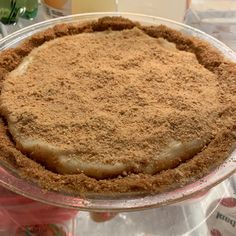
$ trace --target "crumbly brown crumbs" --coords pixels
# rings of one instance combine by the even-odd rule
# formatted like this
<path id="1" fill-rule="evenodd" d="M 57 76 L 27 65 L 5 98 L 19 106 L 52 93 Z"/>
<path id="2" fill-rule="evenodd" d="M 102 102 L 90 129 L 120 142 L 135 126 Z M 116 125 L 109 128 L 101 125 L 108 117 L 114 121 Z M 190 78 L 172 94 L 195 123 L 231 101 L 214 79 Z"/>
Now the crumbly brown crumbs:
<path id="1" fill-rule="evenodd" d="M 119 178 L 100 180 L 93 179 L 83 174 L 71 175 L 60 175 L 49 171 L 39 164 L 33 161 L 16 149 L 13 142 L 8 138 L 6 126 L 2 120 L 0 123 L 0 160 L 6 162 L 14 168 L 18 169 L 21 176 L 27 179 L 36 180 L 39 185 L 46 189 L 58 191 L 69 192 L 75 195 L 85 194 L 90 192 L 101 193 L 115 193 L 138 192 L 155 193 L 179 186 L 184 185 L 189 182 L 202 177 L 221 164 L 228 156 L 235 141 L 235 114 L 236 64 L 225 60 L 221 54 L 207 43 L 192 37 L 186 36 L 181 33 L 163 26 L 145 27 L 130 21 L 123 18 L 113 18 L 107 17 L 97 21 L 84 24 L 68 24 L 58 25 L 53 28 L 37 34 L 25 41 L 22 45 L 15 49 L 10 49 L 5 51 L 0 54 L 0 86 L 6 75 L 17 67 L 25 56 L 29 54 L 31 50 L 47 41 L 60 37 L 88 32 L 92 33 L 97 31 L 133 29 L 135 26 L 153 38 L 163 38 L 171 42 L 175 43 L 178 49 L 183 51 L 183 55 L 189 55 L 185 52 L 193 53 L 196 57 L 199 63 L 193 70 L 198 70 L 200 80 L 196 82 L 199 87 L 204 83 L 204 78 L 209 79 L 212 86 L 218 88 L 219 109 L 213 118 L 217 120 L 216 124 L 212 123 L 216 131 L 213 137 L 210 131 L 209 136 L 210 143 L 203 151 L 187 162 L 180 165 L 173 169 L 164 171 L 155 175 L 141 174 L 128 174 Z M 199 119 L 199 124 L 204 122 L 203 117 L 198 117 L 193 114 L 193 123 L 189 124 L 193 126 L 194 132 L 201 132 L 201 127 L 195 126 L 194 119 Z M 176 96 L 170 97 L 170 101 L 181 110 L 187 105 L 176 100 Z M 169 124 L 180 125 L 185 122 L 180 119 L 170 117 Z M 176 89 L 172 85 L 169 88 L 172 95 Z M 200 102 L 196 108 L 196 112 L 202 106 Z M 164 75 L 161 79 L 167 79 Z M 163 69 L 159 70 L 164 74 Z M 151 76 L 147 77 L 147 79 L 151 79 Z M 126 111 L 121 109 L 121 113 Z M 161 59 L 165 61 L 166 57 Z"/>

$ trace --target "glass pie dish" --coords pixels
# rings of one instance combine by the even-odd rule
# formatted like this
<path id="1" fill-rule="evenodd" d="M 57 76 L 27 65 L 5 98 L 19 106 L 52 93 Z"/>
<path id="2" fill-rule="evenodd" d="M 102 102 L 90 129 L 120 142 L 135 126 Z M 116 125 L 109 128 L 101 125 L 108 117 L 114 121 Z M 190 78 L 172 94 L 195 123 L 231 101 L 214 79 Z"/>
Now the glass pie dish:
<path id="1" fill-rule="evenodd" d="M 230 176 L 236 170 L 236 152 L 234 151 L 222 165 L 208 175 L 201 179 L 183 187 L 168 192 L 152 195 L 141 196 L 132 194 L 132 195 L 127 194 L 114 196 L 99 195 L 95 195 L 92 197 L 80 198 L 82 197 L 74 197 L 64 193 L 46 191 L 35 184 L 27 181 L 20 178 L 16 170 L 9 169 L 2 162 L 0 169 L 0 184 L 12 191 L 34 200 L 40 201 L 48 204 L 79 209 L 89 211 L 124 211 L 139 210 L 147 208 L 162 206 L 183 201 L 206 191 Z M 158 25 L 163 24 L 169 27 L 182 32 L 187 35 L 191 35 L 202 39 L 209 42 L 214 47 L 221 51 L 225 56 L 227 58 L 233 61 L 236 61 L 236 54 L 222 43 L 210 36 L 200 31 L 185 25 L 164 19 L 150 16 L 126 13 L 96 13 L 94 14 L 85 14 L 75 15 L 47 21 L 25 28 L 8 36 L 0 41 L 0 49 L 3 50 L 17 46 L 22 41 L 35 33 L 53 26 L 59 23 L 68 23 L 83 22 L 100 18 L 106 16 L 122 16 L 141 23 L 144 25 Z"/>

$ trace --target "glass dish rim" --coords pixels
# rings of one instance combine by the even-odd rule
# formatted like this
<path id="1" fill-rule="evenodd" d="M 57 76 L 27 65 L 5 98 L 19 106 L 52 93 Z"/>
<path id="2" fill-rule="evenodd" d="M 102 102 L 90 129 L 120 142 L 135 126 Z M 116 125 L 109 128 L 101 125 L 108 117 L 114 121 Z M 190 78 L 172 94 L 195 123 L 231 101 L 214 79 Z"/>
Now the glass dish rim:
<path id="1" fill-rule="evenodd" d="M 225 179 L 231 176 L 236 171 L 236 150 L 235 150 L 226 161 L 219 167 L 206 176 L 199 180 L 192 183 L 168 192 L 142 197 L 130 197 L 126 199 L 120 198 L 105 199 L 100 198 L 96 199 L 92 198 L 85 198 L 75 197 L 54 192 L 46 192 L 38 186 L 23 179 L 17 177 L 9 172 L 2 166 L 0 166 L 0 185 L 14 192 L 37 201 L 62 207 L 73 208 L 88 211 L 131 211 L 163 206 L 183 201 L 192 197 L 197 194 L 207 190 L 213 187 Z M 12 46 L 15 43 L 20 42 L 24 39 L 33 34 L 56 24 L 73 22 L 81 20 L 87 21 L 106 16 L 121 16 L 131 18 L 137 18 L 136 21 L 145 19 L 150 24 L 156 24 L 161 22 L 164 24 L 177 26 L 185 30 L 189 30 L 195 36 L 207 40 L 220 50 L 224 55 L 233 60 L 236 61 L 236 54 L 224 44 L 213 37 L 199 30 L 178 22 L 159 17 L 151 16 L 142 14 L 119 12 L 103 12 L 101 13 L 88 13 L 72 15 L 45 21 L 26 27 L 0 40 L 0 49 L 1 51 Z"/>

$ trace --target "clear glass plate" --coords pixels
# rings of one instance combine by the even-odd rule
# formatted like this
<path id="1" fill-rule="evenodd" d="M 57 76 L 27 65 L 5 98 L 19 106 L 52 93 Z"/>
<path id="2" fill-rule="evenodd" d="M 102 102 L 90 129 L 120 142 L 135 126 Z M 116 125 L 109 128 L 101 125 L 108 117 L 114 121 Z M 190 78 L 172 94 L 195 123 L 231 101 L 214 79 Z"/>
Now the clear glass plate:
<path id="1" fill-rule="evenodd" d="M 193 183 L 169 192 L 142 197 L 133 195 L 114 198 L 110 198 L 107 196 L 99 196 L 96 198 L 86 198 L 86 199 L 70 196 L 62 193 L 48 192 L 36 185 L 30 182 L 28 182 L 18 177 L 17 173 L 13 173 L 0 163 L 0 184 L 4 187 L 14 192 L 29 198 L 49 204 L 64 207 L 74 208 L 82 210 L 91 211 L 131 211 L 163 206 L 180 202 L 193 197 L 211 188 L 232 175 L 236 169 L 236 149 L 225 162 L 225 163 L 205 177 Z M 144 25 L 156 25 L 163 24 L 187 34 L 200 38 L 210 43 L 224 54 L 226 58 L 236 62 L 236 54 L 229 48 L 222 43 L 211 36 L 189 26 L 165 19 L 151 16 L 127 13 L 93 13 L 89 14 L 82 14 L 69 16 L 50 20 L 33 25 L 18 31 L 0 40 L 0 50 L 2 50 L 17 46 L 20 42 L 33 34 L 37 32 L 53 26 L 59 23 L 63 23 L 82 22 L 97 19 L 106 16 L 122 16 L 130 19 L 134 21 L 138 21 Z"/>

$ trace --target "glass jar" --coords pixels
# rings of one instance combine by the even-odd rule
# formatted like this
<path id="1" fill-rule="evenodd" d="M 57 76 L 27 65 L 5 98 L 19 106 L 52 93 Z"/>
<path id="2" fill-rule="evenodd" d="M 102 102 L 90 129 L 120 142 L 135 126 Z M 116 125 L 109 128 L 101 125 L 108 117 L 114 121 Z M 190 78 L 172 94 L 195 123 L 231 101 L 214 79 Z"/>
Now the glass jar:
<path id="1" fill-rule="evenodd" d="M 41 0 L 47 14 L 51 17 L 57 17 L 74 14 L 79 13 L 100 12 L 112 12 L 117 11 L 117 0 L 66 0 Z"/>

